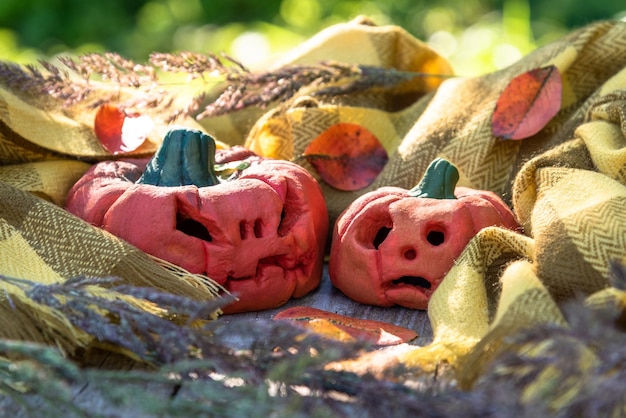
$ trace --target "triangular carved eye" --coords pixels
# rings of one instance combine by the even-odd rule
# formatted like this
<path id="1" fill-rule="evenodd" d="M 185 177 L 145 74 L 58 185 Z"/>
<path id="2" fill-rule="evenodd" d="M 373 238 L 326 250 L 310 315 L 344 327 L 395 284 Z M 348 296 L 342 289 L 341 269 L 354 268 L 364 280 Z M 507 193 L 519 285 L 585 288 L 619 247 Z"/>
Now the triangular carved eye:
<path id="1" fill-rule="evenodd" d="M 444 232 L 437 230 L 432 230 L 427 233 L 426 239 L 430 244 L 434 246 L 438 246 L 444 243 L 445 239 L 445 235 Z"/>
<path id="2" fill-rule="evenodd" d="M 206 227 L 199 222 L 180 212 L 177 212 L 176 217 L 176 229 L 188 235 L 211 243 L 213 239 Z"/>
<path id="3" fill-rule="evenodd" d="M 384 226 L 377 231 L 376 237 L 375 235 L 373 242 L 374 249 L 378 249 L 379 247 L 384 241 L 386 239 L 392 228 L 391 228 Z"/>
<path id="4" fill-rule="evenodd" d="M 280 216 L 280 222 L 277 228 L 277 233 L 279 237 L 288 236 L 296 225 L 300 222 L 303 216 L 307 216 L 307 211 L 305 206 L 303 206 L 303 201 L 304 197 L 299 194 L 297 188 L 293 187 L 286 183 L 286 191 L 282 210 Z"/>

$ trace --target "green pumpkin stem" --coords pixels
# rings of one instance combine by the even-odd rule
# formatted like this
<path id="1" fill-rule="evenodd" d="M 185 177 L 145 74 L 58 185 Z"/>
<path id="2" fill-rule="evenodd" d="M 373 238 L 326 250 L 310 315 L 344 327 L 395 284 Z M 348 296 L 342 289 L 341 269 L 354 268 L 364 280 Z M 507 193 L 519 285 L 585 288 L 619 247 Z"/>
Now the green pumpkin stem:
<path id="1" fill-rule="evenodd" d="M 418 185 L 408 191 L 408 195 L 415 197 L 441 199 L 455 199 L 454 190 L 459 179 L 459 173 L 457 168 L 448 161 L 442 158 L 437 158 L 431 162 Z"/>
<path id="2" fill-rule="evenodd" d="M 155 154 L 148 163 L 143 174 L 136 183 L 167 187 L 173 187 L 187 185 L 194 185 L 198 187 L 205 187 L 219 184 L 219 180 L 215 172 L 215 160 L 216 144 L 212 137 L 198 130 L 179 128 L 169 131 Z"/>

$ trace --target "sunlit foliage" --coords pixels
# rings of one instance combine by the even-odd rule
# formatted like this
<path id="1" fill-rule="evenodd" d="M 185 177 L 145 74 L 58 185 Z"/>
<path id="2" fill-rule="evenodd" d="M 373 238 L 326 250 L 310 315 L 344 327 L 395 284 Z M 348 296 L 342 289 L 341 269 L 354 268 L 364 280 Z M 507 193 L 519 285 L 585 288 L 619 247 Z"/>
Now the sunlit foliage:
<path id="1" fill-rule="evenodd" d="M 261 2 L 253 0 L 112 0 L 104 2 L 85 2 L 81 0 L 3 0 L 0 4 L 0 58 L 32 63 L 38 56 L 50 57 L 56 54 L 113 51 L 134 60 L 143 61 L 154 51 L 225 52 L 253 68 L 267 64 L 274 55 L 294 47 L 323 28 L 365 13 L 380 24 L 398 24 L 420 39 L 426 41 L 450 61 L 459 75 L 474 75 L 504 67 L 538 46 L 546 43 L 577 27 L 597 19 L 620 18 L 626 14 L 626 7 L 618 0 L 600 2 L 520 0 L 352 0 L 338 2 L 334 0 L 269 0 Z"/>

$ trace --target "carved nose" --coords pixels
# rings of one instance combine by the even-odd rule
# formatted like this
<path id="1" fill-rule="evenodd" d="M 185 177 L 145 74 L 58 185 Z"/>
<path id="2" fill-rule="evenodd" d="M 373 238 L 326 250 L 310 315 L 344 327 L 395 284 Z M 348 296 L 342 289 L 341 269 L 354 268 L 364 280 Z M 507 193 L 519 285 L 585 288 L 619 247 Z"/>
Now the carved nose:
<path id="1" fill-rule="evenodd" d="M 412 248 L 407 248 L 402 251 L 401 257 L 406 260 L 409 261 L 413 260 L 417 257 L 417 253 L 416 249 Z"/>
<path id="2" fill-rule="evenodd" d="M 269 222 L 257 217 L 256 219 L 242 220 L 239 223 L 239 240 L 231 247 L 232 251 L 230 259 L 233 260 L 228 274 L 234 278 L 241 278 L 252 277 L 257 274 L 257 268 L 260 263 L 272 264 L 276 265 L 288 264 L 291 255 L 294 259 L 297 246 L 292 235 L 280 236 L 277 230 L 276 222 Z"/>
<path id="3" fill-rule="evenodd" d="M 420 263 L 421 253 L 421 246 L 416 241 L 416 237 L 403 231 L 399 231 L 391 229 L 384 240 L 378 246 L 379 253 L 384 269 L 384 274 L 387 274 L 389 269 L 393 269 L 402 275 L 408 275 Z"/>
<path id="4" fill-rule="evenodd" d="M 388 228 L 385 233 L 380 232 L 376 244 L 383 269 L 382 274 L 386 277 L 393 277 L 416 276 L 430 270 L 429 266 L 433 266 L 443 261 L 437 259 L 441 252 L 436 250 L 438 246 L 441 251 L 446 241 L 445 231 L 436 227 L 421 229 L 413 225 L 412 229 L 400 228 Z"/>
<path id="5" fill-rule="evenodd" d="M 263 228 L 263 222 L 261 218 L 257 218 L 253 220 L 241 220 L 239 223 L 239 232 L 241 240 L 244 241 L 250 239 L 259 238 L 263 238 L 266 234 Z"/>

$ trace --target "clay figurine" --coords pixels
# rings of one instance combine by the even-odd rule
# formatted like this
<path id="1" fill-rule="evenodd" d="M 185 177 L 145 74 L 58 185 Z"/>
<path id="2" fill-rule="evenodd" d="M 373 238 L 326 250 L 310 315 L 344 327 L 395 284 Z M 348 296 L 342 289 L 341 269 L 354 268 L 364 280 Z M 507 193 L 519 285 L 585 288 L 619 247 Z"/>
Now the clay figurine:
<path id="1" fill-rule="evenodd" d="M 430 297 L 472 237 L 485 226 L 497 226 L 517 230 L 519 226 L 511 210 L 495 193 L 456 186 L 459 176 L 457 168 L 443 158 L 432 162 L 418 186 L 410 190 L 394 187 L 383 187 L 363 195 L 354 201 L 338 218 L 333 231 L 329 267 L 330 279 L 334 285 L 350 298 L 360 303 L 387 307 L 397 305 L 414 309 L 426 309 Z"/>
<path id="2" fill-rule="evenodd" d="M 328 231 L 328 214 L 321 188 L 307 171 L 294 163 L 263 158 L 239 147 L 217 153 L 214 139 L 198 130 L 172 129 L 165 137 L 157 152 L 149 161 L 133 160 L 107 161 L 96 164 L 75 184 L 69 193 L 66 204 L 67 210 L 96 226 L 100 227 L 125 240 L 146 252 L 183 268 L 192 273 L 207 275 L 240 299 L 222 310 L 226 313 L 260 310 L 281 306 L 292 297 L 302 297 L 319 285 L 322 273 L 325 244 Z M 219 179 L 215 171 L 216 161 L 235 168 L 227 179 Z M 241 162 L 231 161 L 242 156 Z"/>

